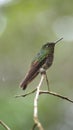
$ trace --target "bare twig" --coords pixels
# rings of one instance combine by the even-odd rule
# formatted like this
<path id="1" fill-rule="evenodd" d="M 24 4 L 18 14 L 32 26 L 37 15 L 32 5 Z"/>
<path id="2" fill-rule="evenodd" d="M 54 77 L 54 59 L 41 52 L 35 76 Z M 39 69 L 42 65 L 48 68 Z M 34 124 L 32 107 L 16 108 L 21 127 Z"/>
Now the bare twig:
<path id="1" fill-rule="evenodd" d="M 44 130 L 44 129 L 38 118 L 38 103 L 39 95 L 42 94 L 49 94 L 60 98 L 70 102 L 73 103 L 73 100 L 72 100 L 69 98 L 60 94 L 50 91 L 49 86 L 49 82 L 47 76 L 47 75 L 44 69 L 42 69 L 40 70 L 41 76 L 41 78 L 39 83 L 37 87 L 38 88 L 36 88 L 30 92 L 23 95 L 18 95 L 14 97 L 24 97 L 33 93 L 36 91 L 36 94 L 34 100 L 34 115 L 33 116 L 34 120 L 34 124 L 32 130 L 36 130 L 35 129 L 37 126 L 39 130 Z M 45 77 L 46 79 L 47 84 L 48 88 L 48 91 L 42 90 L 40 88 Z M 6 129 L 9 130 L 11 129 Z"/>
<path id="2" fill-rule="evenodd" d="M 41 79 L 38 86 L 37 85 L 37 89 L 36 94 L 34 100 L 34 121 L 35 123 L 33 129 L 34 130 L 34 129 L 36 126 L 40 129 L 38 130 L 44 130 L 40 122 L 39 123 L 38 114 L 38 101 L 40 90 L 40 88 L 45 76 L 43 73 L 41 76 Z"/>
<path id="3" fill-rule="evenodd" d="M 50 91 L 49 83 L 48 78 L 46 73 L 45 71 L 46 80 L 48 88 L 48 91 Z"/>
<path id="4" fill-rule="evenodd" d="M 11 130 L 4 122 L 0 120 L 0 124 L 7 130 Z"/>
<path id="5" fill-rule="evenodd" d="M 73 103 L 73 99 L 72 101 L 71 99 L 67 97 L 54 92 L 50 91 L 46 91 L 40 90 L 40 94 L 49 94 L 60 98 L 68 101 Z"/>
<path id="6" fill-rule="evenodd" d="M 22 97 L 24 97 L 33 93 L 38 89 L 36 88 L 30 92 L 27 93 L 22 95 L 16 95 L 15 98 Z"/>
<path id="7" fill-rule="evenodd" d="M 48 91 L 50 91 L 48 78 L 46 72 L 47 71 L 43 68 L 40 68 L 40 72 L 41 76 L 43 73 L 46 79 L 46 82 L 48 87 Z"/>

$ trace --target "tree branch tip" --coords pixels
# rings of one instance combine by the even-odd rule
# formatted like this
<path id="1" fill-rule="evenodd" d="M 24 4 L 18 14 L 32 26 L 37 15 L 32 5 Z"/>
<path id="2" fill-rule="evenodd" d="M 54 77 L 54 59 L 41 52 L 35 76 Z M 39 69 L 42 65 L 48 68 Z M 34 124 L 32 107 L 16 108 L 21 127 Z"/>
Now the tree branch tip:
<path id="1" fill-rule="evenodd" d="M 16 98 L 25 97 L 26 95 L 27 94 L 23 95 L 15 95 L 14 97 Z"/>
<path id="2" fill-rule="evenodd" d="M 12 130 L 1 120 L 0 119 L 0 124 L 7 130 Z"/>
<path id="3" fill-rule="evenodd" d="M 66 96 L 64 96 L 60 94 L 50 91 L 46 91 L 40 90 L 40 94 L 49 94 L 60 98 L 69 102 L 73 103 L 73 100 L 72 100 Z"/>

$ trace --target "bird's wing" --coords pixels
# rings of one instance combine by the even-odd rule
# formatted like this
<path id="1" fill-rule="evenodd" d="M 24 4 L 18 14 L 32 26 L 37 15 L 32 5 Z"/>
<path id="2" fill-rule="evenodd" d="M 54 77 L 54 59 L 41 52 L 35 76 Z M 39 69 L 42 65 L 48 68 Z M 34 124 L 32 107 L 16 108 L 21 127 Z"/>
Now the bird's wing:
<path id="1" fill-rule="evenodd" d="M 38 72 L 39 64 L 40 63 L 36 62 L 32 65 L 31 66 L 26 75 L 25 76 L 25 77 L 20 84 L 20 88 L 21 87 L 24 89 L 26 89 L 27 85 L 38 75 L 39 71 Z"/>
<path id="2" fill-rule="evenodd" d="M 41 50 L 35 57 L 32 62 L 31 65 L 33 65 L 37 62 L 39 62 L 39 65 L 47 56 L 47 55 L 46 51 Z"/>
<path id="3" fill-rule="evenodd" d="M 27 73 L 25 77 L 21 83 L 20 85 L 24 90 L 29 82 L 30 82 L 38 75 L 39 71 L 39 70 L 45 62 L 46 59 L 45 54 L 43 57 L 42 53 L 38 53 L 37 55 L 32 62 L 30 68 Z"/>

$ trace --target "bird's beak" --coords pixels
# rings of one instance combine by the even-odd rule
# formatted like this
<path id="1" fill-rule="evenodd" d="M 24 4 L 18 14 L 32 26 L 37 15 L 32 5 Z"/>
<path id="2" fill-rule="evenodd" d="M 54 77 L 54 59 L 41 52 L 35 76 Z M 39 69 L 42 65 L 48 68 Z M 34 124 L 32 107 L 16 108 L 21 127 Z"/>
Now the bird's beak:
<path id="1" fill-rule="evenodd" d="M 55 44 L 62 40 L 64 38 L 61 38 L 55 42 L 53 43 Z"/>

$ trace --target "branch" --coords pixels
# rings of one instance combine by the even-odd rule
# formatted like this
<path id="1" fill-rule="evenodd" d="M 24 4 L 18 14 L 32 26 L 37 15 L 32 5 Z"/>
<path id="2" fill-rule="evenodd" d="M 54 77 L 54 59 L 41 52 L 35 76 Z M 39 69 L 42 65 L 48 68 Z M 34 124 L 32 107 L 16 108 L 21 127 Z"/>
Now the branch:
<path id="1" fill-rule="evenodd" d="M 32 91 L 22 95 L 16 95 L 15 98 L 22 97 L 24 97 L 33 93 L 37 90 L 37 88 L 33 90 Z"/>
<path id="2" fill-rule="evenodd" d="M 40 88 L 45 77 L 45 75 L 43 73 L 41 76 L 41 79 L 38 86 L 37 87 L 36 96 L 35 94 L 34 103 L 34 121 L 35 123 L 32 130 L 34 130 L 35 127 L 38 127 L 39 129 L 40 130 L 44 130 L 40 122 L 39 123 L 38 114 L 38 100 L 40 92 Z"/>
<path id="3" fill-rule="evenodd" d="M 4 122 L 0 120 L 0 124 L 7 130 L 11 130 Z"/>
<path id="4" fill-rule="evenodd" d="M 34 115 L 33 116 L 34 120 L 34 124 L 32 130 L 36 130 L 35 129 L 37 126 L 39 130 L 44 130 L 44 129 L 38 118 L 38 103 L 39 95 L 42 94 L 49 94 L 60 98 L 70 102 L 73 103 L 73 99 L 72 101 L 71 99 L 67 97 L 54 92 L 50 91 L 49 87 L 49 83 L 46 73 L 47 72 L 43 69 L 40 70 L 41 76 L 41 78 L 39 83 L 37 87 L 38 88 L 36 88 L 30 92 L 27 93 L 23 95 L 18 95 L 14 97 L 24 97 L 29 95 L 35 92 L 36 92 L 36 94 L 34 100 Z M 48 85 L 48 91 L 42 90 L 40 88 L 45 77 L 46 77 L 47 87 Z M 11 129 L 6 129 L 9 130 Z"/>
<path id="5" fill-rule="evenodd" d="M 46 91 L 40 90 L 40 94 L 49 94 L 60 98 L 68 101 L 72 103 L 73 103 L 73 99 L 72 101 L 71 99 L 67 97 L 54 92 L 50 91 Z"/>

